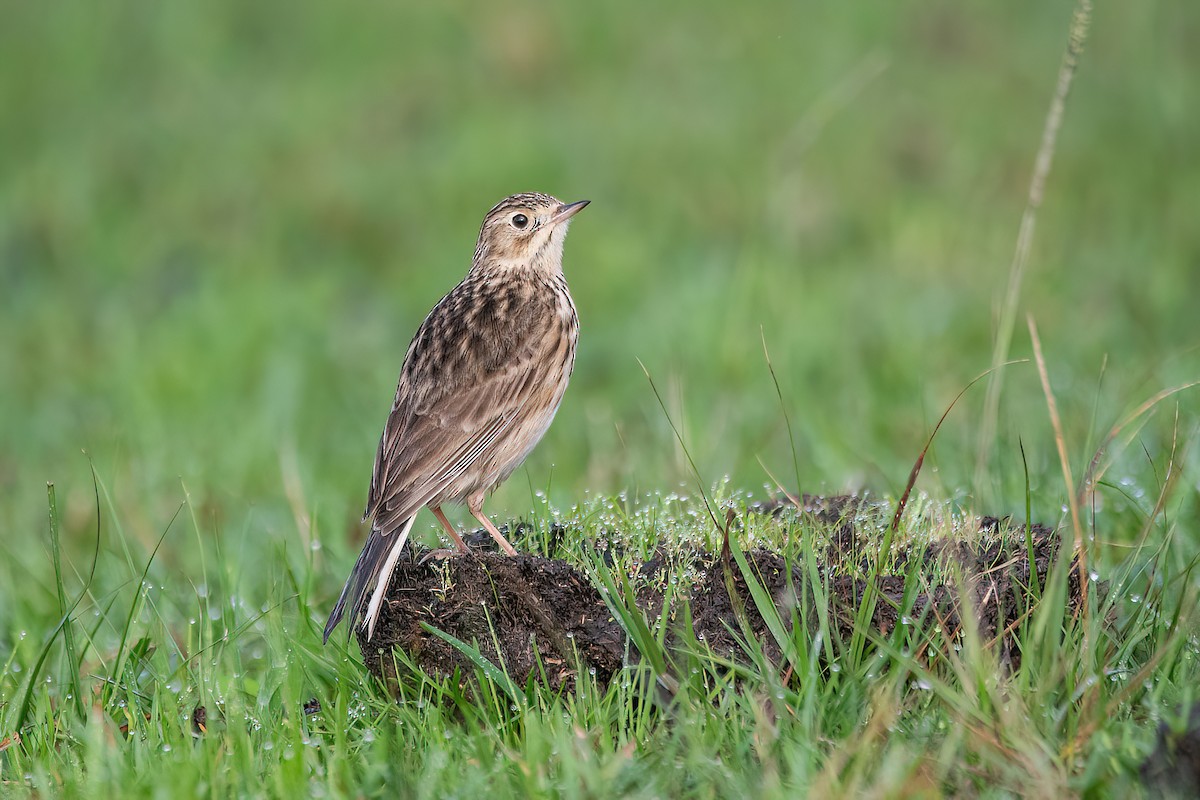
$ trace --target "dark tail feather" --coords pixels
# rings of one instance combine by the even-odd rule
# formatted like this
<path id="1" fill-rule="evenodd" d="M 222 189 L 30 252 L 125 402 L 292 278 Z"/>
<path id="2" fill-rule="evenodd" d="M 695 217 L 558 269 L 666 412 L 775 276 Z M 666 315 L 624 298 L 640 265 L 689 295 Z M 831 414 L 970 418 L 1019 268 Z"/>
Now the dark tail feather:
<path id="1" fill-rule="evenodd" d="M 350 593 L 351 587 L 354 582 L 354 574 L 353 572 L 344 586 L 337 602 L 325 626 L 323 636 L 323 642 L 327 644 L 329 638 L 333 631 L 341 621 L 343 617 L 347 598 Z M 349 638 L 349 632 L 353 627 L 351 623 L 347 628 Z"/>
<path id="2" fill-rule="evenodd" d="M 333 631 L 349 611 L 347 630 L 348 639 L 367 605 L 365 621 L 370 639 L 389 579 L 410 532 L 414 518 L 410 518 L 386 537 L 377 530 L 372 530 L 331 614 L 324 629 L 324 640 L 326 644 Z"/>

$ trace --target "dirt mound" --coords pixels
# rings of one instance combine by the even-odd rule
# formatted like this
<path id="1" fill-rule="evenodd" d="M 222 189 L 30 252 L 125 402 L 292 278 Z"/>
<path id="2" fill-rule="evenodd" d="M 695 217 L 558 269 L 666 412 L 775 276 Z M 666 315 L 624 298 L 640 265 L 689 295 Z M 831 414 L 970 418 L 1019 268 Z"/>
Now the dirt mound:
<path id="1" fill-rule="evenodd" d="M 1144 784 L 1152 791 L 1152 796 L 1182 798 L 1200 796 L 1200 705 L 1191 707 L 1183 730 L 1177 730 L 1165 722 L 1159 726 L 1155 749 L 1141 765 L 1140 774 Z"/>
<path id="2" fill-rule="evenodd" d="M 481 552 L 421 563 L 423 551 L 411 552 L 396 568 L 371 641 L 361 629 L 356 633 L 368 669 L 385 680 L 394 679 L 392 649 L 399 648 L 431 675 L 472 674 L 475 665 L 459 649 L 427 630 L 427 624 L 475 647 L 521 686 L 531 677 L 556 689 L 572 689 L 579 669 L 586 669 L 604 684 L 637 654 L 594 583 L 567 561 Z M 1032 574 L 1043 586 L 1061 540 L 1047 527 L 1033 526 L 1031 564 L 1024 527 L 1009 529 L 1004 520 L 984 517 L 977 535 L 898 554 L 894 574 L 879 576 L 872 626 L 886 636 L 899 624 L 940 625 L 943 640 L 951 640 L 961 628 L 965 596 L 982 638 L 1000 647 L 1002 663 L 1015 668 L 1021 656 L 1011 632 L 1027 610 Z M 670 556 L 662 551 L 631 575 L 639 608 L 649 621 L 663 613 L 665 579 L 683 558 L 696 578 L 688 589 L 674 595 L 669 615 L 688 602 L 694 637 L 723 658 L 745 660 L 744 650 L 733 631 L 746 632 L 758 639 L 769 658 L 778 661 L 783 654 L 753 600 L 744 572 L 729 558 L 695 551 Z M 865 542 L 855 531 L 856 498 L 805 498 L 806 511 L 836 526 L 822 566 L 819 594 L 776 553 L 757 549 L 746 554 L 753 575 L 770 595 L 786 623 L 796 603 L 825 596 L 837 635 L 848 641 L 868 583 L 842 567 L 859 562 Z M 915 558 L 921 576 L 909 618 L 901 618 L 905 576 Z M 1070 570 L 1069 602 L 1078 603 L 1079 588 L 1077 570 Z M 785 503 L 750 509 L 765 514 L 781 513 Z M 954 586 L 934 576 L 958 575 Z"/>

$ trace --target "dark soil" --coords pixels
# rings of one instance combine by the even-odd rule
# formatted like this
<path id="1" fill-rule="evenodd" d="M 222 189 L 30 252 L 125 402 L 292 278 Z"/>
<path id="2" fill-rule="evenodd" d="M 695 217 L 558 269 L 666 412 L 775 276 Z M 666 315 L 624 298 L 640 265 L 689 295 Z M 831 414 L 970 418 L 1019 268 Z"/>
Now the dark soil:
<path id="1" fill-rule="evenodd" d="M 625 664 L 638 658 L 595 584 L 565 561 L 475 551 L 470 555 L 419 563 L 422 552 L 398 564 L 371 641 L 362 630 L 356 632 L 368 669 L 386 681 L 394 680 L 392 648 L 400 649 L 431 675 L 473 674 L 474 666 L 466 655 L 426 629 L 423 622 L 474 646 L 522 687 L 530 677 L 555 689 L 572 690 L 580 668 L 594 673 L 596 681 L 607 683 Z M 960 631 L 964 597 L 968 598 L 981 636 L 1000 648 L 1001 664 L 1015 669 L 1021 657 L 1011 631 L 1027 611 L 1031 573 L 1043 586 L 1061 540 L 1047 527 L 1033 526 L 1033 561 L 1030 565 L 1024 526 L 1009 528 L 1005 520 L 984 518 L 976 535 L 898 554 L 894 574 L 880 576 L 872 625 L 885 636 L 902 624 L 941 628 L 940 643 L 951 642 Z M 696 579 L 683 598 L 677 593 L 668 612 L 678 622 L 680 603 L 689 602 L 693 635 L 719 655 L 732 660 L 745 660 L 745 649 L 730 630 L 756 637 L 769 657 L 777 663 L 782 654 L 758 610 L 736 563 L 716 555 L 696 552 L 673 556 L 690 562 Z M 862 510 L 858 498 L 806 498 L 803 511 L 836 528 L 820 578 L 827 588 L 831 624 L 847 642 L 867 584 L 852 567 L 862 563 L 864 547 L 878 547 L 878 532 L 860 536 L 856 526 Z M 789 583 L 785 558 L 764 549 L 746 553 L 753 572 L 788 621 L 795 604 L 814 595 L 799 573 Z M 639 608 L 651 623 L 663 612 L 665 577 L 673 570 L 672 557 L 661 552 L 631 575 Z M 929 579 L 919 583 L 908 621 L 900 618 L 906 571 L 915 558 Z M 779 514 L 793 505 L 783 502 L 752 507 L 752 513 Z M 1078 573 L 1071 569 L 1069 602 L 1078 603 Z M 932 575 L 959 575 L 958 586 L 936 581 Z"/>
<path id="2" fill-rule="evenodd" d="M 1185 729 L 1179 732 L 1165 722 L 1159 728 L 1156 747 L 1140 767 L 1141 778 L 1153 796 L 1189 798 L 1200 797 L 1200 705 L 1191 708 Z"/>

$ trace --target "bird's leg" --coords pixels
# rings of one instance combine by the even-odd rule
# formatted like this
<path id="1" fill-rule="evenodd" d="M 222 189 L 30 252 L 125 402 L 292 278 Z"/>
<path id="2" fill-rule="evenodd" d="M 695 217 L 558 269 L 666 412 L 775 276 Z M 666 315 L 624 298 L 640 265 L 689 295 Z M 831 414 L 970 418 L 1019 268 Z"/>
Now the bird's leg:
<path id="1" fill-rule="evenodd" d="M 439 505 L 430 509 L 434 515 L 450 536 L 458 552 L 464 554 L 469 552 L 468 548 L 461 537 L 443 513 Z"/>
<path id="2" fill-rule="evenodd" d="M 504 552 L 510 556 L 516 556 L 517 552 L 482 511 L 482 505 L 483 499 L 482 495 L 477 495 L 468 499 L 468 507 L 471 513 L 484 527 Z"/>

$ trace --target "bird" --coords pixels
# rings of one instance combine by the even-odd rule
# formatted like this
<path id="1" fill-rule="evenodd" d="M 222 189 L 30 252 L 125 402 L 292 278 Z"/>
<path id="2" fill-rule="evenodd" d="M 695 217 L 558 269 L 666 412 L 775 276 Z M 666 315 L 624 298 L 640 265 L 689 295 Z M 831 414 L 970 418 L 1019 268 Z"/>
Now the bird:
<path id="1" fill-rule="evenodd" d="M 566 203 L 544 193 L 521 193 L 504 198 L 485 215 L 467 276 L 434 306 L 414 335 L 404 357 L 395 397 L 377 448 L 363 521 L 372 521 L 368 537 L 324 628 L 324 642 L 346 615 L 348 635 L 360 623 L 371 640 L 390 579 L 421 507 L 428 507 L 448 534 L 459 554 L 469 550 L 442 510 L 443 503 L 463 503 L 508 556 L 517 552 L 481 509 L 486 496 L 516 470 L 547 431 L 562 400 L 574 366 L 579 327 L 577 312 L 562 269 L 564 239 L 571 219 L 589 204 L 588 200 Z"/>

